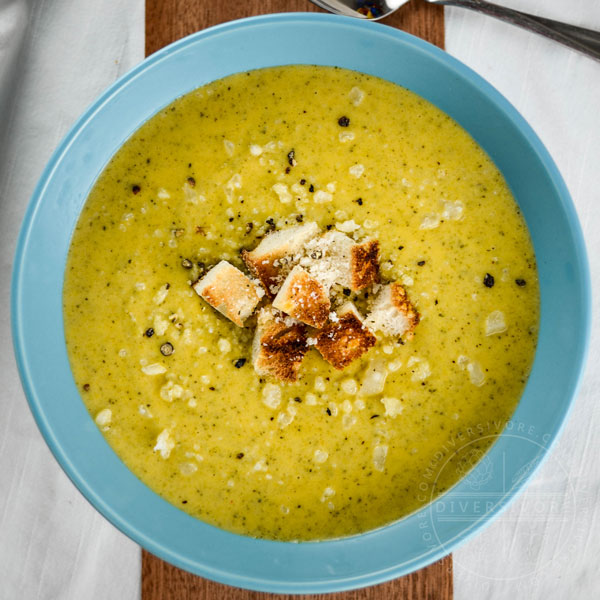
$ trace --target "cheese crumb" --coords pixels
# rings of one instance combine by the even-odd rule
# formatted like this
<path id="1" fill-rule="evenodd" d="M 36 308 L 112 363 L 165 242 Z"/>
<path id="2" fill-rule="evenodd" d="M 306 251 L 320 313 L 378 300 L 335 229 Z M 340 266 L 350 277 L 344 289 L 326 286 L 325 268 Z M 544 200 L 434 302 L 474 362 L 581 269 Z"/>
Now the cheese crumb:
<path id="1" fill-rule="evenodd" d="M 305 397 L 305 401 L 308 406 L 313 406 L 317 405 L 317 398 L 314 394 L 310 393 L 307 393 Z"/>
<path id="2" fill-rule="evenodd" d="M 165 429 L 158 435 L 154 451 L 159 451 L 162 458 L 164 459 L 168 459 L 172 450 L 175 446 L 175 443 L 170 436 L 170 433 L 168 429 Z"/>
<path id="3" fill-rule="evenodd" d="M 334 489 L 330 487 L 326 487 L 323 492 L 321 498 L 321 502 L 325 502 L 328 499 L 335 495 L 335 491 Z"/>
<path id="4" fill-rule="evenodd" d="M 481 387 L 485 382 L 485 376 L 480 366 L 477 362 L 468 362 L 467 369 L 471 383 L 477 387 Z"/>
<path id="5" fill-rule="evenodd" d="M 267 383 L 263 389 L 263 403 L 270 408 L 275 409 L 280 405 L 281 399 L 281 389 L 277 384 Z"/>
<path id="6" fill-rule="evenodd" d="M 345 131 L 340 133 L 339 133 L 338 137 L 340 142 L 343 143 L 354 140 L 355 136 L 354 132 L 350 131 Z"/>
<path id="7" fill-rule="evenodd" d="M 379 471 L 383 472 L 385 468 L 385 462 L 387 457 L 388 449 L 388 445 L 378 445 L 374 447 L 373 456 L 373 461 L 375 469 Z"/>
<path id="8" fill-rule="evenodd" d="M 172 382 L 174 381 L 169 381 L 161 387 L 160 394 L 161 398 L 166 401 L 171 402 L 175 399 L 180 399 L 183 395 L 184 389 L 179 385 Z"/>
<path id="9" fill-rule="evenodd" d="M 365 169 L 364 165 L 360 164 L 357 164 L 350 167 L 349 171 L 350 175 L 354 176 L 356 178 L 360 178 L 363 174 Z"/>
<path id="10" fill-rule="evenodd" d="M 223 338 L 220 338 L 218 342 L 218 347 L 221 352 L 226 354 L 227 353 L 231 351 L 231 344 L 227 339 Z"/>
<path id="11" fill-rule="evenodd" d="M 96 416 L 95 420 L 96 424 L 106 430 L 109 428 L 112 418 L 112 413 L 111 409 L 105 408 L 99 412 Z"/>
<path id="12" fill-rule="evenodd" d="M 165 284 L 158 290 L 153 299 L 154 303 L 158 305 L 162 304 L 166 298 L 169 292 L 169 285 Z"/>
<path id="13" fill-rule="evenodd" d="M 282 203 L 286 204 L 291 202 L 292 198 L 287 185 L 282 183 L 277 183 L 272 186 L 272 190 L 276 193 L 279 199 Z"/>
<path id="14" fill-rule="evenodd" d="M 375 395 L 383 392 L 385 386 L 385 382 L 388 374 L 385 362 L 381 359 L 372 359 L 369 364 L 362 382 L 360 393 L 365 396 Z"/>
<path id="15" fill-rule="evenodd" d="M 336 229 L 342 232 L 347 233 L 351 233 L 359 229 L 361 227 L 353 220 L 348 220 L 341 223 L 336 223 Z"/>
<path id="16" fill-rule="evenodd" d="M 485 332 L 486 336 L 490 336 L 496 334 L 506 331 L 507 327 L 505 319 L 504 313 L 498 310 L 495 310 L 490 313 L 487 318 L 485 324 Z"/>
<path id="17" fill-rule="evenodd" d="M 186 476 L 188 476 L 192 474 L 197 471 L 198 468 L 196 464 L 192 463 L 189 463 L 185 462 L 187 463 L 182 463 L 179 465 L 179 469 L 182 474 Z"/>
<path id="18" fill-rule="evenodd" d="M 158 363 L 152 363 L 152 364 L 144 366 L 141 369 L 144 374 L 153 376 L 165 373 L 168 370 L 162 364 Z"/>
<path id="19" fill-rule="evenodd" d="M 318 375 L 315 379 L 314 383 L 314 387 L 316 391 L 321 392 L 325 392 L 326 388 L 326 386 L 324 378 Z"/>
<path id="20" fill-rule="evenodd" d="M 359 88 L 355 86 L 349 92 L 348 96 L 350 100 L 354 106 L 359 106 L 363 100 L 365 95 L 364 91 Z"/>
<path id="21" fill-rule="evenodd" d="M 226 153 L 230 156 L 232 156 L 233 155 L 235 146 L 233 142 L 230 141 L 225 139 L 224 141 L 224 145 Z"/>
<path id="22" fill-rule="evenodd" d="M 250 153 L 254 156 L 260 156 L 263 152 L 263 150 L 261 146 L 255 144 L 251 144 L 253 145 L 250 145 Z"/>
<path id="23" fill-rule="evenodd" d="M 356 416 L 349 414 L 345 414 L 342 419 L 342 424 L 344 428 L 344 429 L 348 429 L 352 427 L 357 421 L 357 420 Z"/>
<path id="24" fill-rule="evenodd" d="M 358 385 L 355 379 L 349 378 L 342 381 L 341 385 L 341 389 L 347 394 L 351 395 L 355 395 L 358 390 Z"/>
<path id="25" fill-rule="evenodd" d="M 424 360 L 414 356 L 409 359 L 407 365 L 409 368 L 414 366 L 412 371 L 411 381 L 422 381 L 428 378 L 431 374 L 431 369 L 428 361 Z"/>
<path id="26" fill-rule="evenodd" d="M 328 458 L 328 453 L 325 451 L 318 449 L 314 451 L 314 460 L 315 462 L 320 464 L 325 462 Z"/>
<path id="27" fill-rule="evenodd" d="M 399 399 L 392 397 L 385 397 L 381 399 L 381 401 L 385 407 L 385 415 L 394 418 L 402 413 L 403 409 L 402 403 Z"/>
<path id="28" fill-rule="evenodd" d="M 332 194 L 326 191 L 322 190 L 317 190 L 314 195 L 314 202 L 319 204 L 331 202 L 333 198 Z"/>

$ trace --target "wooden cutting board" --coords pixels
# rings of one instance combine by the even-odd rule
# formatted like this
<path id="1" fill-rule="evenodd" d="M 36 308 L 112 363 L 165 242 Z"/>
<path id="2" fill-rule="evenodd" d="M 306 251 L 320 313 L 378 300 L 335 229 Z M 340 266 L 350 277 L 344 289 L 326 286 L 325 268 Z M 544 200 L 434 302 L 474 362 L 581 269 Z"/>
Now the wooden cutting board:
<path id="1" fill-rule="evenodd" d="M 142 600 L 291 600 L 295 599 L 316 600 L 451 600 L 453 595 L 452 558 L 448 556 L 433 565 L 394 581 L 364 589 L 342 593 L 295 596 L 291 595 L 275 595 L 248 591 L 219 584 L 185 572 L 159 559 L 146 551 L 142 551 Z M 262 14 L 299 11 L 321 12 L 307 0 L 146 0 L 146 27 L 145 50 L 147 56 L 163 47 L 185 36 L 210 26 L 240 18 Z M 444 24 L 442 7 L 430 5 L 421 0 L 413 0 L 382 22 L 418 36 L 440 47 L 444 47 Z"/>

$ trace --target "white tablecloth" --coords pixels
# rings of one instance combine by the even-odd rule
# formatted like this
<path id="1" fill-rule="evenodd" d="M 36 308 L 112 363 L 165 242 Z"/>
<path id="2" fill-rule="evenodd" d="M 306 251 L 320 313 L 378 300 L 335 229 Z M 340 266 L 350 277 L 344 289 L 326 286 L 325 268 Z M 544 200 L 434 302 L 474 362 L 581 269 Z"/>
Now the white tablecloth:
<path id="1" fill-rule="evenodd" d="M 100 91 L 143 58 L 144 0 L 85 2 L 74 0 L 0 0 L 0 331 L 5 342 L 0 365 L 0 599 L 132 600 L 140 597 L 140 549 L 95 512 L 63 474 L 44 443 L 32 419 L 20 385 L 10 345 L 9 300 L 11 266 L 18 229 L 32 190 L 49 156 L 70 125 Z M 600 428 L 600 408 L 597 401 L 600 373 L 595 368 L 600 356 L 600 326 L 594 321 L 590 358 L 583 385 L 563 436 L 527 491 L 496 523 L 455 551 L 455 599 L 591 599 L 600 597 L 600 511 L 600 444 L 595 431 Z M 446 8 L 446 49 L 496 86 L 528 120 L 554 157 L 573 196 L 585 232 L 595 290 L 600 278 L 600 73 L 599 63 L 537 36 L 465 10 Z M 600 30 L 600 0 L 502 0 L 505 5 Z"/>

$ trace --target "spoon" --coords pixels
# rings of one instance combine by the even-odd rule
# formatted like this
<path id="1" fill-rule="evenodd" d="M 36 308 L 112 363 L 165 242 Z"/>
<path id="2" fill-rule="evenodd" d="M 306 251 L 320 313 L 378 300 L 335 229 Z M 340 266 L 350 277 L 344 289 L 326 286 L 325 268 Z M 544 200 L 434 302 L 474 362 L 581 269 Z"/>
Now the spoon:
<path id="1" fill-rule="evenodd" d="M 496 5 L 483 0 L 425 0 L 433 4 L 457 6 L 480 12 L 542 35 L 598 60 L 600 60 L 600 32 L 595 31 L 544 18 Z M 332 13 L 372 20 L 377 20 L 387 17 L 409 0 L 310 0 L 316 5 Z"/>

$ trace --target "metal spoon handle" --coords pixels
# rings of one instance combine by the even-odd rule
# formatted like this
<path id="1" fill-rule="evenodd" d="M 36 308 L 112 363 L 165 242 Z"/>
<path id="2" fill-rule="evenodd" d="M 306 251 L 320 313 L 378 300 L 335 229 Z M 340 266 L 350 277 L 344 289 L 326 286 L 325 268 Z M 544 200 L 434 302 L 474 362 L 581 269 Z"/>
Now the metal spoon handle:
<path id="1" fill-rule="evenodd" d="M 427 0 L 436 4 L 456 6 L 474 10 L 505 21 L 547 37 L 594 58 L 600 61 L 600 32 L 595 31 L 532 15 L 500 6 L 481 0 Z"/>

